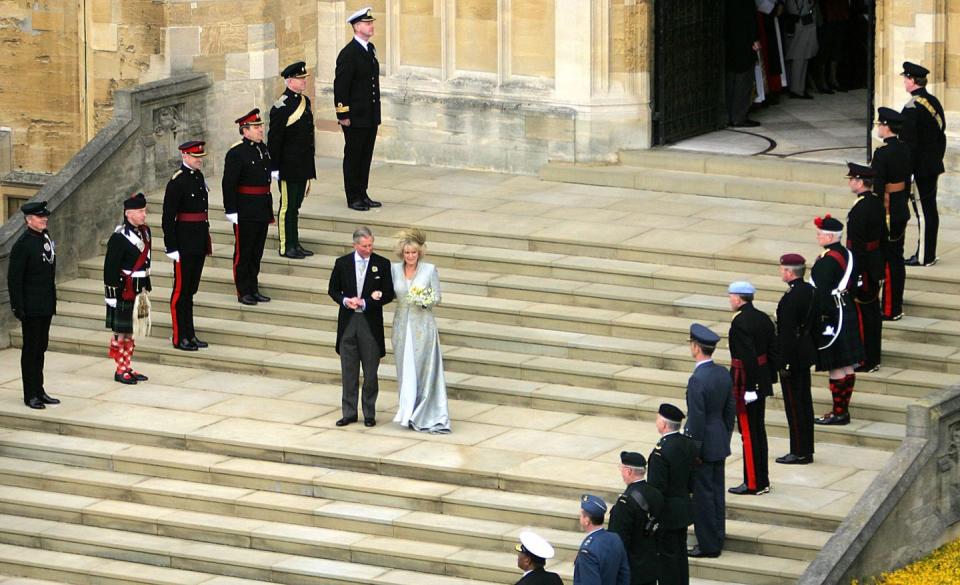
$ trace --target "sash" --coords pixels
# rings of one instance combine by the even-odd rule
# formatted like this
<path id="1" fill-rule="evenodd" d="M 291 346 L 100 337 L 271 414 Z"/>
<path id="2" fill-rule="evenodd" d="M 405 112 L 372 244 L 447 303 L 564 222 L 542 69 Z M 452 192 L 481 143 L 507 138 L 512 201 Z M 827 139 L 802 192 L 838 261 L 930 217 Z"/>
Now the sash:
<path id="1" fill-rule="evenodd" d="M 287 120 L 286 125 L 288 127 L 292 125 L 298 121 L 302 116 L 305 111 L 307 99 L 306 96 L 300 95 L 300 101 L 295 111 L 291 114 Z"/>
<path id="2" fill-rule="evenodd" d="M 137 276 L 135 274 L 142 271 L 150 257 L 151 247 L 151 240 L 148 238 L 142 239 L 132 231 L 123 230 L 123 226 L 119 226 L 117 230 L 120 233 L 129 241 L 141 251 L 131 270 L 121 269 L 121 277 L 123 281 L 122 290 L 122 295 L 123 300 L 130 301 L 134 300 L 137 292 L 133 290 L 133 281 Z"/>
<path id="3" fill-rule="evenodd" d="M 915 101 L 925 108 L 934 119 L 937 123 L 941 131 L 945 131 L 945 125 L 942 118 L 935 109 L 929 101 L 925 98 L 921 96 L 915 96 Z"/>

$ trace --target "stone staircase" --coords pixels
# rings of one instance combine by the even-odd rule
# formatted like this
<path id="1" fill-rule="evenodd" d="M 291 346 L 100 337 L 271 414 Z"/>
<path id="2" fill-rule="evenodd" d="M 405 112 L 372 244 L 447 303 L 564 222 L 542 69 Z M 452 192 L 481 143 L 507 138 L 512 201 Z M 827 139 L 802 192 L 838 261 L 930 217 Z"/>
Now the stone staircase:
<path id="1" fill-rule="evenodd" d="M 649 452 L 657 439 L 652 420 L 660 401 L 681 405 L 691 364 L 686 341 L 689 322 L 699 320 L 725 335 L 729 318 L 725 289 L 729 281 L 748 276 L 758 287 L 758 306 L 771 313 L 784 287 L 776 276 L 775 259 L 786 250 L 815 255 L 810 219 L 844 193 L 826 183 L 809 183 L 795 201 L 698 193 L 713 183 L 738 178 L 761 194 L 777 179 L 739 177 L 735 167 L 715 162 L 699 171 L 705 180 L 660 190 L 630 186 L 598 188 L 501 175 L 387 166 L 375 170 L 376 194 L 387 206 L 364 215 L 346 210 L 338 193 L 310 195 L 304 207 L 302 239 L 317 255 L 301 262 L 278 258 L 272 230 L 263 263 L 262 290 L 275 301 L 250 308 L 237 304 L 231 278 L 232 233 L 215 204 L 211 210 L 214 244 L 197 300 L 197 329 L 212 347 L 196 353 L 176 352 L 168 342 L 171 267 L 158 253 L 154 260 L 154 335 L 138 342 L 136 360 L 151 382 L 126 388 L 112 382 L 103 326 L 101 256 L 83 262 L 77 278 L 59 285 L 61 304 L 51 335 L 47 387 L 65 402 L 42 412 L 22 408 L 16 350 L 0 351 L 0 573 L 70 583 L 370 583 L 514 583 L 519 577 L 512 548 L 523 527 L 534 527 L 553 543 L 559 555 L 550 565 L 570 584 L 578 544 L 576 497 L 589 490 L 612 502 L 622 487 L 615 465 L 621 448 Z M 761 497 L 728 497 L 728 547 L 720 559 L 691 559 L 694 583 L 778 584 L 795 582 L 901 442 L 907 403 L 960 378 L 960 271 L 947 261 L 909 274 L 905 319 L 886 325 L 883 367 L 878 373 L 859 376 L 851 426 L 817 430 L 817 463 L 800 468 L 772 465 L 773 492 Z M 376 231 L 378 249 L 386 256 L 397 228 L 415 224 L 429 231 L 429 260 L 439 266 L 445 301 L 437 308 L 454 433 L 422 436 L 389 423 L 397 403 L 392 354 L 382 363 L 379 426 L 339 428 L 339 362 L 333 350 L 337 309 L 325 294 L 332 259 L 348 250 L 350 233 L 361 219 Z M 778 394 L 767 411 L 772 456 L 787 452 L 785 415 Z M 956 254 L 960 226 L 945 218 L 942 258 Z M 816 410 L 828 408 L 825 378 L 814 376 Z M 740 458 L 727 461 L 728 484 L 740 483 Z M 321 161 L 327 179 L 336 184 L 336 162 Z M 595 168 L 565 178 L 594 181 Z"/>

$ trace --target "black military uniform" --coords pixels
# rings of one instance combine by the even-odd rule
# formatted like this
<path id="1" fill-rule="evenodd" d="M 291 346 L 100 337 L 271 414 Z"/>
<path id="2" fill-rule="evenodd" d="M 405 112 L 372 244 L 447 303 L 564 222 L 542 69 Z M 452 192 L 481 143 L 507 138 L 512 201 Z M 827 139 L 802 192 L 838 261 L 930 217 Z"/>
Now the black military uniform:
<path id="1" fill-rule="evenodd" d="M 901 138 L 911 148 L 913 177 L 918 191 L 914 204 L 919 226 L 918 246 L 915 255 L 907 261 L 907 265 L 932 265 L 937 261 L 936 249 L 939 221 L 936 199 L 938 178 L 945 170 L 943 162 L 946 148 L 945 117 L 943 108 L 938 99 L 927 91 L 925 87 L 920 87 L 911 92 L 911 97 L 902 110 L 904 120 Z M 902 76 L 925 82 L 929 71 L 925 67 L 904 61 Z"/>
<path id="2" fill-rule="evenodd" d="M 862 344 L 859 335 L 857 314 L 850 291 L 855 262 L 853 254 L 838 242 L 826 245 L 811 269 L 810 281 L 814 288 L 814 341 L 817 348 L 816 371 L 840 370 L 860 363 L 864 356 Z M 855 383 L 856 374 L 849 374 L 839 378 L 831 378 L 829 382 L 833 403 L 832 412 L 814 420 L 818 424 L 848 424 L 850 419 L 848 409 Z M 843 229 L 843 223 L 827 214 L 824 218 L 816 218 L 814 223 L 820 231 L 840 235 Z"/>
<path id="3" fill-rule="evenodd" d="M 315 144 L 313 116 L 309 97 L 287 88 L 270 110 L 270 120 L 267 144 L 272 164 L 272 170 L 279 171 L 280 206 L 277 215 L 279 234 L 279 253 L 284 256 L 297 259 L 314 254 L 302 247 L 299 238 L 299 210 L 306 194 L 309 181 L 316 178 L 315 163 Z M 305 62 L 297 62 L 286 67 L 281 74 L 284 79 L 307 77 Z"/>
<path id="4" fill-rule="evenodd" d="M 885 266 L 883 278 L 884 282 L 881 305 L 882 317 L 889 320 L 899 320 L 903 313 L 903 295 L 905 283 L 904 252 L 905 232 L 910 216 L 908 202 L 911 186 L 912 160 L 909 147 L 897 135 L 884 138 L 884 144 L 875 149 L 871 164 L 875 172 L 873 191 L 883 200 L 886 211 L 886 221 L 888 236 L 884 247 Z M 878 111 L 878 123 L 887 126 L 893 133 L 900 133 L 904 116 L 889 108 L 880 107 Z"/>
<path id="5" fill-rule="evenodd" d="M 699 450 L 696 441 L 676 431 L 663 434 L 648 458 L 647 483 L 661 492 L 664 497 L 664 507 L 660 519 L 660 528 L 657 534 L 657 543 L 660 561 L 660 576 L 658 581 L 660 585 L 689 584 L 689 570 L 687 556 L 686 538 L 687 528 L 693 521 L 691 492 L 693 483 L 693 474 Z M 662 404 L 658 412 L 661 417 L 679 424 L 684 416 L 680 409 L 669 404 Z"/>
<path id="6" fill-rule="evenodd" d="M 255 305 L 259 302 L 267 302 L 271 299 L 260 293 L 258 279 L 268 225 L 274 221 L 272 210 L 272 198 L 270 188 L 271 159 L 266 145 L 248 138 L 244 138 L 229 149 L 226 155 L 222 179 L 222 189 L 225 212 L 228 216 L 236 213 L 236 221 L 234 225 L 235 243 L 233 258 L 233 271 L 239 302 L 248 305 Z M 255 109 L 235 121 L 240 127 L 262 125 L 259 109 Z"/>
<path id="7" fill-rule="evenodd" d="M 28 226 L 11 248 L 8 267 L 8 288 L 12 312 L 21 323 L 23 342 L 21 353 L 21 373 L 24 403 L 32 409 L 44 409 L 46 404 L 57 404 L 61 401 L 47 395 L 45 391 L 43 370 L 52 316 L 56 314 L 55 259 L 55 244 L 46 230 L 37 231 Z M 50 215 L 46 201 L 27 202 L 20 208 L 24 216 L 46 217 Z"/>
<path id="8" fill-rule="evenodd" d="M 746 302 L 734 315 L 728 335 L 731 359 L 731 373 L 738 423 L 743 445 L 743 484 L 729 489 L 730 494 L 761 494 L 769 491 L 768 446 L 765 425 L 765 398 L 773 395 L 773 384 L 777 382 L 777 372 L 776 365 L 778 361 L 775 326 L 769 316 L 755 308 L 752 302 Z M 727 291 L 733 294 L 755 294 L 753 285 L 742 281 L 732 283 Z M 756 400 L 746 403 L 747 392 L 756 392 Z"/>
<path id="9" fill-rule="evenodd" d="M 334 98 L 338 120 L 350 120 L 349 126 L 342 126 L 345 142 L 343 168 L 345 192 L 349 208 L 364 212 L 371 207 L 379 207 L 380 203 L 372 200 L 367 192 L 370 168 L 378 127 L 381 122 L 381 110 L 379 77 L 380 73 L 375 46 L 368 41 L 365 46 L 356 36 L 340 52 L 337 58 L 334 86 Z M 356 12 L 347 20 L 351 24 L 375 20 L 368 9 Z"/>
<path id="10" fill-rule="evenodd" d="M 194 326 L 193 309 L 193 297 L 198 291 L 206 255 L 212 254 L 208 215 L 208 189 L 202 172 L 184 163 L 167 183 L 163 205 L 162 224 L 166 254 L 174 256 L 174 278 L 171 300 L 172 343 L 175 348 L 187 351 L 193 351 L 208 345 L 197 338 Z M 180 151 L 197 158 L 206 156 L 203 141 L 190 141 L 179 146 Z"/>
<path id="11" fill-rule="evenodd" d="M 858 198 L 848 215 L 846 247 L 853 253 L 855 282 L 854 297 L 858 317 L 860 337 L 864 348 L 865 357 L 861 365 L 862 371 L 874 371 L 879 367 L 881 359 L 882 325 L 880 299 L 885 264 L 884 245 L 888 240 L 888 235 L 883 202 L 866 184 L 862 192 L 857 193 Z M 848 178 L 859 179 L 870 182 L 874 175 L 872 168 L 848 162 Z"/>
<path id="12" fill-rule="evenodd" d="M 813 461 L 814 447 L 813 421 L 814 417 L 811 390 L 811 376 L 810 369 L 815 359 L 815 349 L 812 335 L 813 325 L 813 287 L 798 277 L 788 283 L 789 288 L 777 304 L 776 317 L 779 351 L 778 365 L 790 440 L 790 453 L 775 459 L 780 464 L 808 464 Z M 800 254 L 786 254 L 780 257 L 780 265 L 786 267 L 803 267 L 806 261 Z"/>
<path id="13" fill-rule="evenodd" d="M 146 225 L 134 226 L 125 218 L 108 240 L 104 266 L 103 280 L 105 291 L 106 313 L 105 325 L 115 333 L 126 334 L 122 336 L 113 335 L 108 355 L 114 359 L 116 364 L 115 381 L 125 384 L 133 384 L 148 379 L 132 369 L 131 363 L 135 348 L 135 342 L 132 336 L 136 317 L 134 311 L 138 295 L 152 290 L 150 275 L 152 244 L 151 229 Z M 146 208 L 146 198 L 141 192 L 123 201 L 124 211 Z"/>
<path id="14" fill-rule="evenodd" d="M 663 495 L 644 480 L 638 480 L 628 485 L 611 509 L 608 526 L 608 530 L 619 535 L 627 552 L 630 566 L 631 585 L 640 585 L 655 584 L 659 576 L 659 564 L 655 536 L 659 518 L 664 504 Z M 621 463 L 636 468 L 646 468 L 646 460 L 642 454 L 623 451 L 621 455 Z"/>

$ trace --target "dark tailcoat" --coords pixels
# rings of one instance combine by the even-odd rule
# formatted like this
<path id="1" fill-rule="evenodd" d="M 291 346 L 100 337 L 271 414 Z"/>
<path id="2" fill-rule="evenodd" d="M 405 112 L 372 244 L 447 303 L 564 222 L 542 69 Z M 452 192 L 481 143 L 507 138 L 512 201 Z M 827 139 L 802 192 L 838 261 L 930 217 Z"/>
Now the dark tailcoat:
<path id="1" fill-rule="evenodd" d="M 302 182 L 316 178 L 315 163 L 315 151 L 314 120 L 309 97 L 287 89 L 272 106 L 269 115 L 269 128 L 267 136 L 267 142 L 273 170 L 278 170 L 283 181 Z"/>
<path id="2" fill-rule="evenodd" d="M 357 291 L 355 259 L 354 252 L 338 258 L 331 273 L 328 289 L 328 294 L 340 308 L 338 318 L 338 328 L 336 344 L 336 352 L 340 354 L 340 342 L 352 312 L 343 305 L 343 299 L 359 296 L 366 302 L 366 309 L 362 313 L 367 320 L 371 331 L 379 345 L 380 357 L 385 357 L 385 344 L 383 328 L 383 306 L 394 300 L 395 295 L 389 260 L 376 254 L 371 254 L 368 264 L 362 292 L 358 295 Z M 375 291 L 382 291 L 381 300 L 374 300 L 370 295 Z"/>
<path id="3" fill-rule="evenodd" d="M 661 514 L 664 503 L 663 495 L 645 481 L 641 480 L 628 485 L 610 511 L 608 530 L 621 538 L 628 555 L 632 585 L 640 585 L 656 581 L 659 575 L 659 562 L 657 552 L 654 525 Z"/>

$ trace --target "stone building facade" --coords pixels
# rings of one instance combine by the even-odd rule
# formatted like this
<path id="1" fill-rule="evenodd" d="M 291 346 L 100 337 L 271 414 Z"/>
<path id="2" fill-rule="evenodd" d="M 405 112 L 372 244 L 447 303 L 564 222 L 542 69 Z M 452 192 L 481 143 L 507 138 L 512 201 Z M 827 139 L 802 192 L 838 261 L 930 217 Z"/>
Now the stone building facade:
<path id="1" fill-rule="evenodd" d="M 364 5 L 372 5 L 377 18 L 375 41 L 381 60 L 384 115 L 376 156 L 384 160 L 533 173 L 546 161 L 612 161 L 620 149 L 649 147 L 651 139 L 653 0 L 0 0 L 0 43 L 13 58 L 0 60 L 0 125 L 11 129 L 13 168 L 33 172 L 55 172 L 111 118 L 115 90 L 189 71 L 207 73 L 213 80 L 207 129 L 214 167 L 222 162 L 220 155 L 238 136 L 232 120 L 256 106 L 266 110 L 283 88 L 277 72 L 287 63 L 304 59 L 313 75 L 308 92 L 314 97 L 318 153 L 337 156 L 343 148 L 333 111 L 332 82 L 336 54 L 352 35 L 344 17 Z M 921 61 L 933 70 L 932 90 L 942 97 L 950 119 L 960 106 L 960 0 L 878 0 L 876 103 L 900 104 L 905 100 L 896 74 L 903 59 Z"/>

